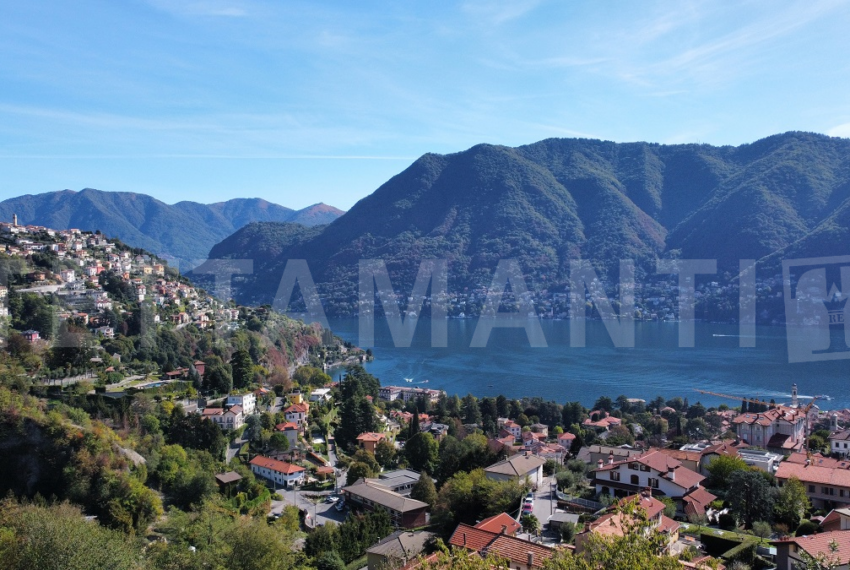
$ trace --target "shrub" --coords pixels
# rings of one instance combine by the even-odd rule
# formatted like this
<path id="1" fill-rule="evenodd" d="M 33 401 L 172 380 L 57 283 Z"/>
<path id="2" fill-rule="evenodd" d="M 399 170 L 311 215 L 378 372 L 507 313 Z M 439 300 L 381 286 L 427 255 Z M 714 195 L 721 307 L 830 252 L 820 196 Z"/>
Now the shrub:
<path id="1" fill-rule="evenodd" d="M 768 538 L 772 534 L 772 530 L 769 523 L 762 521 L 756 521 L 753 525 L 753 534 L 761 538 Z"/>
<path id="2" fill-rule="evenodd" d="M 818 529 L 818 525 L 810 520 L 803 520 L 797 529 L 795 535 L 798 536 L 812 535 L 816 533 Z"/>
<path id="3" fill-rule="evenodd" d="M 574 538 L 576 531 L 576 524 L 568 522 L 563 522 L 560 527 L 560 531 L 561 541 L 564 543 L 571 543 Z"/>

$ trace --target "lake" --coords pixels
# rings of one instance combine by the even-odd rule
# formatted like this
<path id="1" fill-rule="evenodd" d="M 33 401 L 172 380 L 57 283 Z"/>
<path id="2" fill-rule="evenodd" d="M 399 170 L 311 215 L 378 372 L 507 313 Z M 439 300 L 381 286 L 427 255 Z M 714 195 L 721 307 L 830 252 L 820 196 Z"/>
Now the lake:
<path id="1" fill-rule="evenodd" d="M 755 348 L 740 348 L 737 325 L 695 323 L 695 347 L 678 348 L 678 324 L 674 322 L 636 322 L 635 348 L 615 348 L 601 321 L 586 321 L 587 340 L 585 348 L 570 347 L 569 320 L 541 320 L 548 348 L 531 348 L 524 329 L 494 329 L 485 348 L 469 348 L 478 319 L 448 319 L 448 348 L 431 348 L 430 320 L 420 319 L 410 348 L 395 348 L 385 319 L 377 319 L 375 329 L 374 360 L 365 367 L 385 385 L 408 385 L 404 379 L 413 379 L 414 384 L 463 396 L 470 392 L 478 397 L 502 395 L 514 398 L 538 396 L 561 403 L 574 400 L 590 407 L 601 394 L 616 398 L 619 394 L 649 400 L 659 395 L 669 398 L 679 395 L 712 407 L 724 403 L 735 407 L 739 402 L 696 393 L 697 388 L 722 393 L 782 401 L 789 398 L 791 384 L 797 382 L 800 396 L 831 395 L 832 401 L 817 401 L 821 409 L 850 407 L 850 360 L 789 364 L 785 329 L 781 327 L 757 327 Z M 358 320 L 352 318 L 331 320 L 333 332 L 348 341 L 358 345 Z"/>

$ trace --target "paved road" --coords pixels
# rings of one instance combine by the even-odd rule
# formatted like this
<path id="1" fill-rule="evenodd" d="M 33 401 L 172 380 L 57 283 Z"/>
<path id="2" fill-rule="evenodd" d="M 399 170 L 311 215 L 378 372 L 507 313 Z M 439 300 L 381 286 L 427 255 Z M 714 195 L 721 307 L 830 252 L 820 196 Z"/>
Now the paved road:
<path id="1" fill-rule="evenodd" d="M 284 398 L 280 397 L 276 397 L 274 403 L 271 407 L 269 411 L 272 415 L 273 414 L 280 412 L 282 408 L 284 402 Z"/>
<path id="2" fill-rule="evenodd" d="M 242 446 L 248 439 L 244 439 L 242 435 L 241 435 L 231 443 L 226 451 L 226 464 L 229 464 L 232 459 L 237 455 Z"/>
<path id="3" fill-rule="evenodd" d="M 547 477 L 538 487 L 538 491 L 534 492 L 534 500 L 533 513 L 538 520 L 541 526 L 541 533 L 545 534 L 547 530 L 546 526 L 549 518 L 557 506 L 556 502 L 553 497 L 551 484 L 555 479 L 551 477 Z M 517 535 L 527 539 L 533 539 L 530 535 L 522 532 Z M 539 540 L 535 536 L 533 540 Z"/>

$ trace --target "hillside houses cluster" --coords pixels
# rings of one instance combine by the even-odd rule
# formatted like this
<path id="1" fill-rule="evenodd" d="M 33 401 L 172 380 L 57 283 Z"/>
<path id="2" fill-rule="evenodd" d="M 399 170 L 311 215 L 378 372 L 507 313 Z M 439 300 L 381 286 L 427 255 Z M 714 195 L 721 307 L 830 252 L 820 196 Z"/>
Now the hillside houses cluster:
<path id="1" fill-rule="evenodd" d="M 67 309 L 57 315 L 60 320 L 75 319 L 79 325 L 88 327 L 93 333 L 110 338 L 115 334 L 105 313 L 109 311 L 124 312 L 124 302 L 143 303 L 143 310 L 150 310 L 150 322 L 168 324 L 180 327 L 192 324 L 200 328 L 223 324 L 232 328 L 239 317 L 239 310 L 227 307 L 186 282 L 171 276 L 165 263 L 150 255 L 136 254 L 119 246 L 102 235 L 83 232 L 77 229 L 57 230 L 33 225 L 19 226 L 16 221 L 0 223 L 0 240 L 5 243 L 5 255 L 23 258 L 39 252 L 49 252 L 56 258 L 56 267 L 51 270 L 37 268 L 25 276 L 28 285 L 20 291 L 58 295 Z M 104 288 L 104 277 L 123 285 L 124 296 L 118 298 Z M 0 316 L 9 316 L 5 299 L 9 291 L 4 285 L 0 290 Z"/>

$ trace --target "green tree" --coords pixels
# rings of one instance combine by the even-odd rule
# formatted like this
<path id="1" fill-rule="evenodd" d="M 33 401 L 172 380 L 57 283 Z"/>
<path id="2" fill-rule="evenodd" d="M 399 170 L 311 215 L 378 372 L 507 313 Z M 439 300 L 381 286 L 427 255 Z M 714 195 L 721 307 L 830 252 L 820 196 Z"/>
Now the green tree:
<path id="1" fill-rule="evenodd" d="M 744 522 L 746 528 L 751 528 L 755 521 L 768 519 L 772 513 L 773 501 L 773 495 L 770 487 L 764 477 L 754 471 L 744 470 L 736 470 L 728 476 L 729 487 L 726 498 L 733 513 Z"/>
<path id="2" fill-rule="evenodd" d="M 353 484 L 358 480 L 362 478 L 371 478 L 376 476 L 378 472 L 374 471 L 367 463 L 356 461 L 351 463 L 348 469 L 346 483 L 349 486 Z"/>
<path id="3" fill-rule="evenodd" d="M 727 489 L 729 485 L 729 478 L 734 472 L 748 470 L 749 466 L 740 457 L 734 456 L 717 456 L 709 462 L 706 468 L 709 473 L 709 478 L 708 485 L 712 488 L 723 489 Z"/>
<path id="4" fill-rule="evenodd" d="M 243 389 L 252 383 L 253 379 L 253 367 L 254 365 L 249 352 L 246 350 L 237 350 L 233 355 L 230 362 L 232 371 L 233 385 L 236 389 Z"/>
<path id="5" fill-rule="evenodd" d="M 410 497 L 428 504 L 430 508 L 436 503 L 437 497 L 437 491 L 431 476 L 426 472 L 422 472 L 419 479 L 416 484 L 412 487 Z"/>
<path id="6" fill-rule="evenodd" d="M 320 554 L 315 560 L 315 564 L 316 570 L 345 570 L 346 566 L 342 559 L 336 551 L 330 550 L 332 551 L 326 551 Z"/>
<path id="7" fill-rule="evenodd" d="M 799 479 L 795 477 L 790 477 L 783 485 L 777 495 L 774 507 L 774 517 L 777 522 L 784 524 L 790 529 L 797 528 L 803 518 L 810 507 L 810 501 L 807 495 L 805 487 Z"/>
<path id="8" fill-rule="evenodd" d="M 474 524 L 483 518 L 505 512 L 515 511 L 519 508 L 521 499 L 526 490 L 516 481 L 495 481 L 487 478 L 481 468 L 468 472 L 459 472 L 445 482 L 439 490 L 437 501 L 432 510 L 432 520 L 447 531 L 456 527 L 458 523 Z"/>
<path id="9" fill-rule="evenodd" d="M 757 521 L 753 523 L 753 534 L 761 538 L 766 538 L 770 537 L 772 533 L 772 529 L 769 523 L 764 521 Z"/>
<path id="10" fill-rule="evenodd" d="M 528 533 L 535 534 L 540 530 L 540 523 L 536 516 L 532 514 L 526 514 L 521 517 L 521 524 L 524 531 Z"/>
<path id="11" fill-rule="evenodd" d="M 463 424 L 473 424 L 480 425 L 482 422 L 482 417 L 477 400 L 472 394 L 469 394 L 462 399 Z"/>
<path id="12" fill-rule="evenodd" d="M 390 469 L 396 465 L 396 451 L 392 442 L 386 439 L 382 439 L 375 447 L 375 459 L 380 466 L 385 469 Z"/>
<path id="13" fill-rule="evenodd" d="M 405 445 L 404 452 L 410 466 L 415 470 L 422 472 L 434 472 L 438 461 L 438 444 L 432 435 L 427 432 L 421 432 L 409 440 Z"/>
<path id="14" fill-rule="evenodd" d="M 233 388 L 233 379 L 232 372 L 229 365 L 220 364 L 216 364 L 205 368 L 204 381 L 206 388 L 214 393 L 223 394 L 227 394 L 231 392 Z"/>
<path id="15" fill-rule="evenodd" d="M 313 557 L 317 557 L 324 553 L 336 551 L 340 540 L 338 526 L 332 522 L 328 522 L 327 524 L 318 526 L 311 532 L 306 537 L 304 549 L 307 555 Z"/>
<path id="16" fill-rule="evenodd" d="M 284 433 L 280 432 L 274 432 L 269 439 L 269 448 L 274 452 L 279 454 L 285 452 L 289 449 L 290 445 L 289 439 Z"/>
<path id="17" fill-rule="evenodd" d="M 86 523 L 79 508 L 68 504 L 50 506 L 22 505 L 11 499 L 6 499 L 0 505 L 0 559 L 5 570 L 85 570 L 93 568 L 102 568 L 114 570 L 134 570 L 139 568 L 140 549 L 123 533 L 105 528 L 96 523 Z"/>

